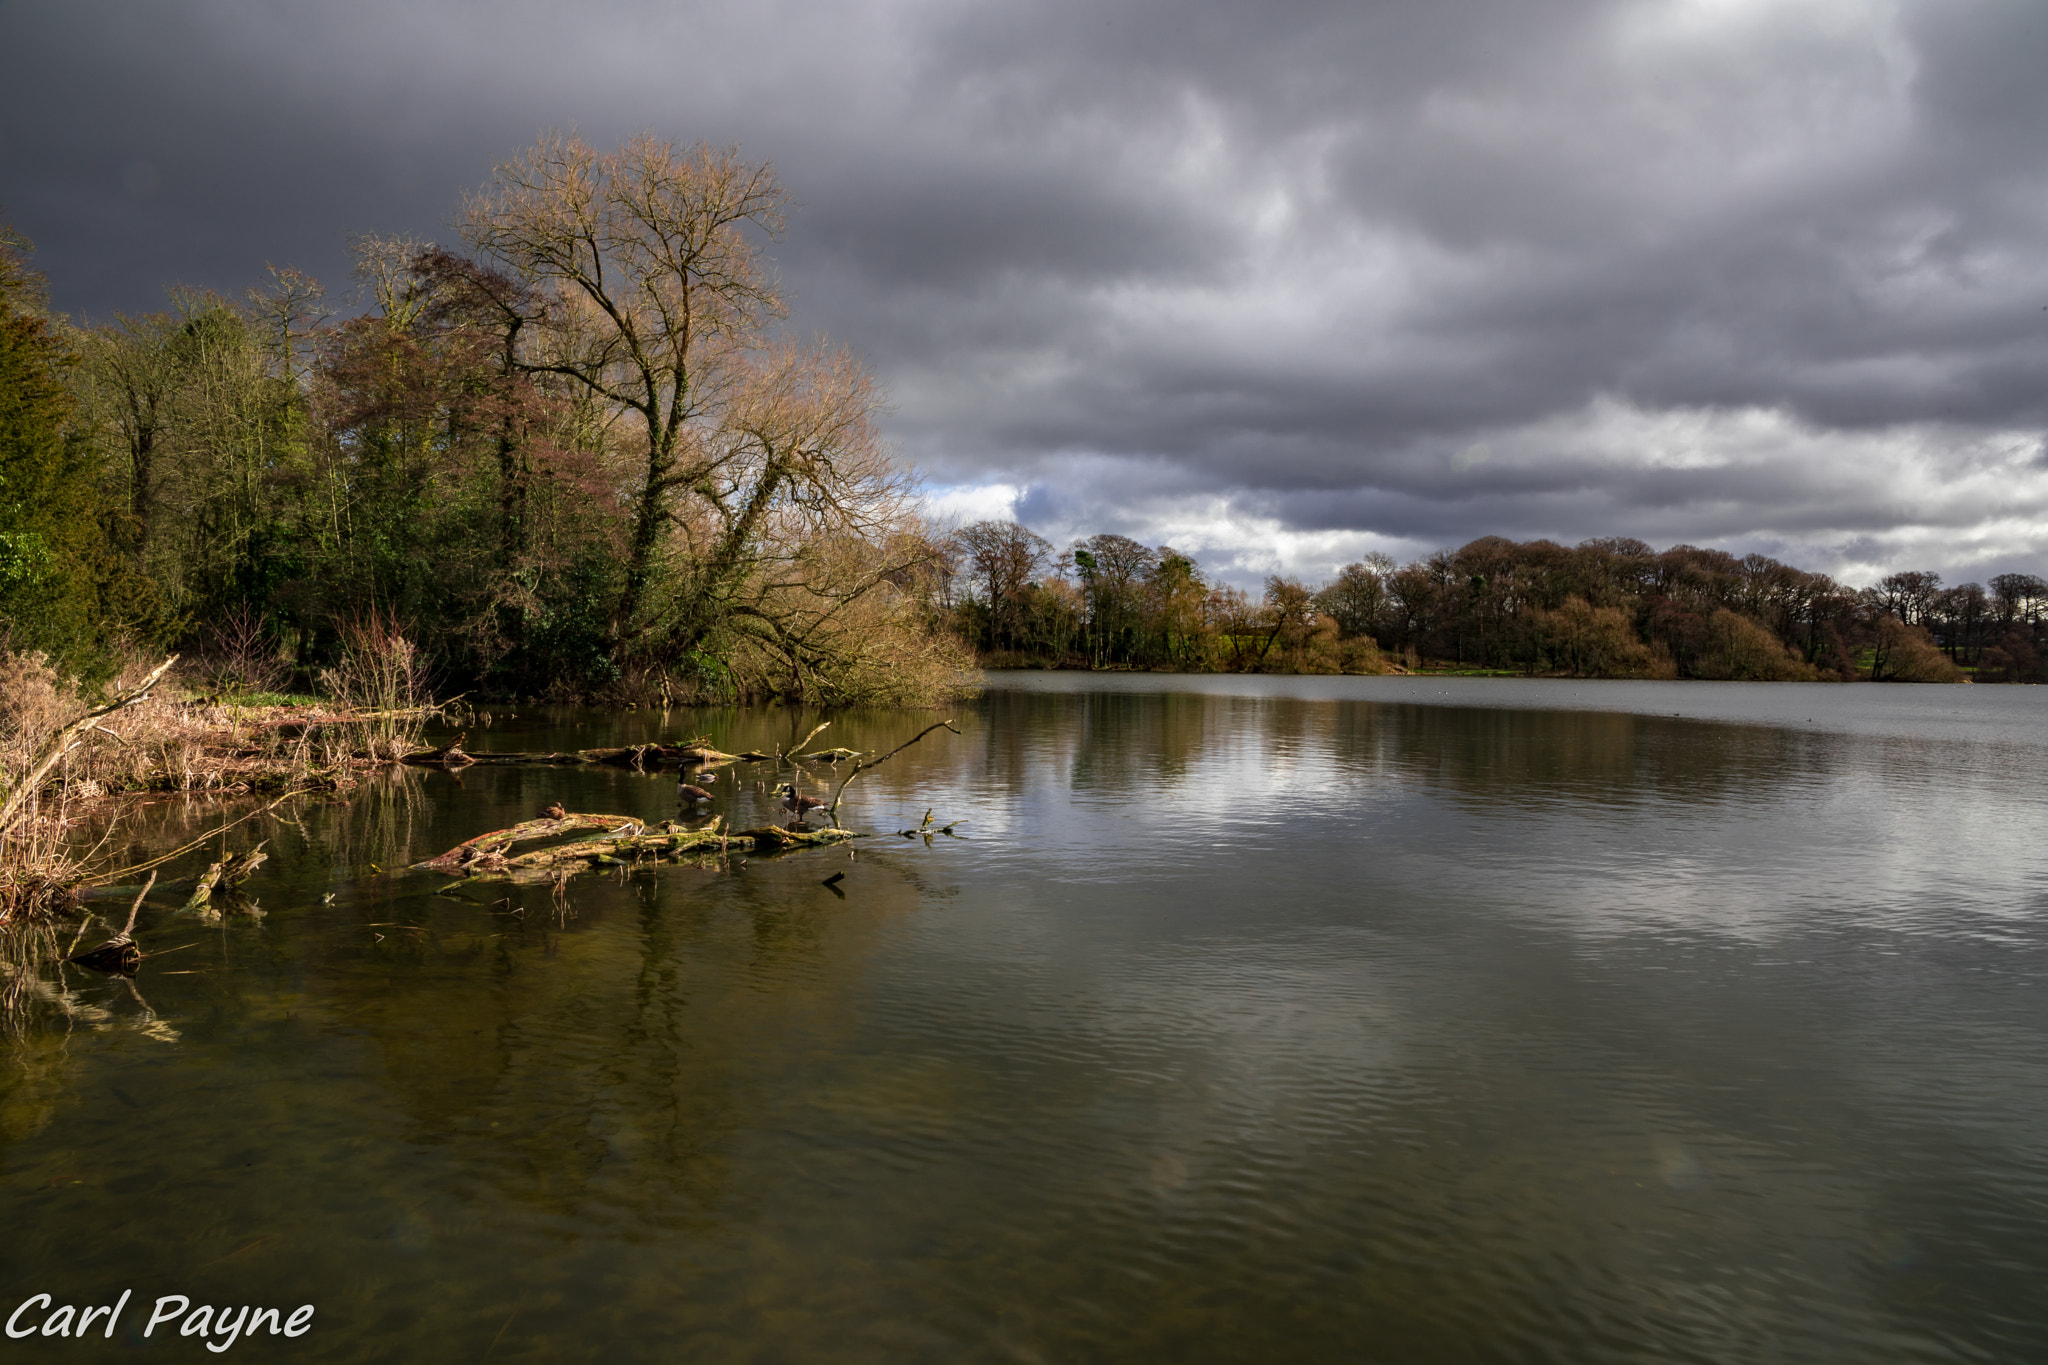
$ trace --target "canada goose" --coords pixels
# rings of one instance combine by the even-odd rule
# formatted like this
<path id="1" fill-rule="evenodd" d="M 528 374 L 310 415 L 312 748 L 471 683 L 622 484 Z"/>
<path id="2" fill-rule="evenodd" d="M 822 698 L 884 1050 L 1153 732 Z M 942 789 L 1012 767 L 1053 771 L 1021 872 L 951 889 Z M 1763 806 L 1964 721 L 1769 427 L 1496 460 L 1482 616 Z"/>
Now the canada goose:
<path id="1" fill-rule="evenodd" d="M 677 786 L 677 793 L 680 800 L 690 802 L 709 802 L 712 798 L 712 794 L 703 788 L 680 780 Z"/>
<path id="2" fill-rule="evenodd" d="M 542 813 L 545 818 L 558 821 L 566 817 L 567 812 L 558 802 L 549 805 Z"/>
<path id="3" fill-rule="evenodd" d="M 797 815 L 799 820 L 804 819 L 811 810 L 824 807 L 828 804 L 822 799 L 801 795 L 793 783 L 786 783 L 779 789 L 784 795 L 783 808 Z"/>

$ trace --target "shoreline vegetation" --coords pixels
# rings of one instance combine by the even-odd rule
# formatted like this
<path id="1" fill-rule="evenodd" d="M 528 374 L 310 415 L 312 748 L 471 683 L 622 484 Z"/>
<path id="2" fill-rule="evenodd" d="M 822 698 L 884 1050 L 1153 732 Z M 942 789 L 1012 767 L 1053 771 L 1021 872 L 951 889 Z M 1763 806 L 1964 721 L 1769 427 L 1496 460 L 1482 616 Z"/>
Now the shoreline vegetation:
<path id="1" fill-rule="evenodd" d="M 463 200 L 457 246 L 359 235 L 352 290 L 332 301 L 321 283 L 287 268 L 239 298 L 177 286 L 161 312 L 84 321 L 53 315 L 24 238 L 0 231 L 0 645 L 95 685 L 165 652 L 240 661 L 246 691 L 310 693 L 346 658 L 350 633 L 376 627 L 409 640 L 438 691 L 493 698 L 734 703 L 778 697 L 818 705 L 931 705 L 964 690 L 973 659 L 933 612 L 947 535 L 925 515 L 916 474 L 891 456 L 875 424 L 884 395 L 848 350 L 792 334 L 762 251 L 780 232 L 786 196 L 770 170 L 722 149 L 637 138 L 612 151 L 549 135 Z"/>
<path id="2" fill-rule="evenodd" d="M 421 747 L 428 720 L 489 727 L 495 716 L 459 702 L 414 704 L 409 672 L 393 665 L 413 653 L 403 637 L 365 637 L 354 643 L 370 660 L 326 675 L 339 697 L 335 706 L 257 699 L 241 705 L 214 697 L 175 699 L 157 693 L 176 656 L 136 680 L 121 679 L 104 702 L 85 704 L 40 656 L 9 656 L 1 696 L 11 708 L 0 759 L 9 780 L 0 790 L 0 931 L 41 928 L 83 912 L 66 960 L 103 971 L 131 973 L 145 955 L 133 940 L 137 918 L 151 892 L 186 895 L 176 915 L 216 921 L 225 909 L 254 911 L 238 890 L 266 861 L 265 841 L 242 834 L 230 850 L 227 834 L 295 797 L 347 793 L 370 775 L 426 766 L 456 770 L 481 764 L 543 766 L 589 764 L 673 771 L 707 782 L 734 765 L 767 764 L 800 780 L 836 782 L 830 801 L 799 795 L 795 783 L 786 786 L 790 825 L 732 829 L 723 817 L 648 825 L 624 815 L 570 815 L 557 806 L 512 829 L 489 832 L 412 867 L 470 878 L 499 876 L 556 882 L 590 868 L 689 861 L 720 867 L 731 853 L 766 855 L 827 846 L 862 835 L 837 825 L 838 802 L 853 781 L 940 730 L 960 733 L 950 720 L 939 720 L 885 753 L 811 744 L 832 722 L 819 722 L 799 741 L 767 751 L 721 752 L 707 737 L 560 752 L 464 752 L 468 730 L 435 749 Z M 81 811 L 115 797 L 152 793 L 276 797 L 169 852 L 123 868 L 102 855 L 114 825 L 87 849 L 68 836 Z M 111 938 L 82 954 L 72 952 L 97 918 L 84 903 L 135 893 L 125 925 Z M 200 874 L 157 884 L 159 866 L 217 840 L 220 856 Z M 562 843 L 559 837 L 595 829 L 603 837 Z M 822 810 L 828 825 L 812 830 L 805 817 Z M 934 834 L 930 810 L 922 827 L 903 837 Z M 51 938 L 34 957 L 57 955 Z M 543 845 L 514 855 L 514 844 Z"/>
<path id="3" fill-rule="evenodd" d="M 1080 540 L 1063 552 L 1017 522 L 982 521 L 956 533 L 945 579 L 948 620 L 985 668 L 1059 668 L 1181 672 L 1501 674 L 1569 678 L 1921 682 L 2040 682 L 2048 677 L 2048 581 L 2022 572 L 1946 588 L 1932 572 L 1899 572 L 1861 590 L 1760 555 L 1681 545 L 1659 552 L 1639 540 L 1603 537 L 1574 546 L 1489 536 L 1403 565 L 1380 553 L 1346 566 L 1328 583 L 1269 576 L 1260 595 L 1208 582 L 1191 556 L 1105 533 Z"/>
<path id="4" fill-rule="evenodd" d="M 93 321 L 52 314 L 27 241 L 0 224 L 0 788 L 0 900 L 31 908 L 105 870 L 67 842 L 73 811 L 118 794 L 344 791 L 368 768 L 449 758 L 420 748 L 436 694 L 481 707 L 567 701 L 667 707 L 776 701 L 809 707 L 930 707 L 973 692 L 977 666 L 1287 673 L 1501 672 L 1572 677 L 2031 682 L 2043 680 L 2048 583 L 2024 573 L 1948 588 L 1932 573 L 1899 573 L 1861 591 L 1761 556 L 1606 538 L 1571 547 L 1490 537 L 1404 565 L 1373 555 L 1319 584 L 1276 575 L 1258 595 L 1208 580 L 1192 556 L 1103 533 L 1056 550 L 1017 522 L 938 525 L 877 431 L 884 396 L 852 354 L 825 341 L 793 341 L 761 250 L 780 233 L 787 197 L 770 170 L 729 150 L 635 138 L 611 152 L 551 134 L 463 200 L 457 246 L 359 235 L 347 297 L 290 268 L 239 297 L 174 286 L 165 311 Z"/>

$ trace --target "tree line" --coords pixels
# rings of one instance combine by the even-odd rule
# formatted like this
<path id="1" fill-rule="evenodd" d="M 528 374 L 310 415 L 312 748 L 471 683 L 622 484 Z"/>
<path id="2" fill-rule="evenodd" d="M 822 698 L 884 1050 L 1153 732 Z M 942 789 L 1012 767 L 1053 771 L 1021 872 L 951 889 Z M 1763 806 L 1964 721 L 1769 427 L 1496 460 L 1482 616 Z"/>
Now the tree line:
<path id="1" fill-rule="evenodd" d="M 1861 590 L 1769 558 L 1680 544 L 1660 552 L 1637 539 L 1599 538 L 1574 546 L 1489 536 L 1403 565 L 1380 553 L 1351 564 L 1320 585 L 1289 576 L 1269 576 L 1260 595 L 1207 580 L 1191 556 L 1114 535 L 1091 535 L 1062 551 L 1016 522 L 981 521 L 958 530 L 947 550 L 942 598 L 955 630 L 990 665 L 1332 673 L 1448 668 L 1581 677 L 1782 680 L 2043 681 L 2048 584 L 2032 573 L 2002 573 L 1985 584 L 1946 586 L 1934 572 L 1899 572 Z"/>
<path id="2" fill-rule="evenodd" d="M 781 228 L 786 196 L 770 170 L 726 151 L 641 137 L 607 153 L 568 137 L 546 137 L 464 202 L 459 248 L 374 236 L 355 237 L 353 294 L 335 301 L 318 280 L 284 268 L 241 297 L 174 287 L 165 310 L 86 323 L 53 316 L 21 236 L 0 239 L 0 620 L 8 647 L 103 671 L 120 649 L 173 648 L 234 654 L 284 680 L 312 678 L 367 617 L 413 638 L 449 686 L 525 695 L 793 696 L 820 702 L 919 702 L 944 692 L 970 662 L 931 597 L 945 542 L 922 515 L 914 475 L 888 457 L 874 424 L 883 395 L 846 350 L 782 334 L 784 306 L 760 252 Z"/>
<path id="3" fill-rule="evenodd" d="M 0 648 L 45 655 L 75 674 L 110 673 L 125 651 L 174 649 L 232 663 L 246 685 L 305 686 L 361 639 L 409 640 L 449 689 L 524 696 L 790 697 L 823 703 L 930 701 L 956 685 L 976 654 L 992 664 L 1328 672 L 1443 666 L 1588 676 L 2040 679 L 2046 590 L 2028 573 L 1946 588 L 1933 573 L 1899 573 L 1860 591 L 1760 556 L 1608 538 L 1573 547 L 1490 537 L 1404 565 L 1369 556 L 1321 584 L 1274 576 L 1258 595 L 1208 581 L 1192 556 L 1104 534 L 1059 551 L 1022 525 L 985 520 L 948 535 L 923 516 L 913 473 L 890 459 L 875 426 L 883 395 L 844 349 L 793 339 L 761 249 L 781 228 L 787 197 L 769 169 L 722 150 L 641 137 L 608 152 L 567 137 L 545 137 L 465 201 L 457 247 L 361 235 L 347 298 L 288 268 L 239 296 L 175 287 L 160 311 L 81 322 L 53 315 L 25 239 L 0 227 Z"/>

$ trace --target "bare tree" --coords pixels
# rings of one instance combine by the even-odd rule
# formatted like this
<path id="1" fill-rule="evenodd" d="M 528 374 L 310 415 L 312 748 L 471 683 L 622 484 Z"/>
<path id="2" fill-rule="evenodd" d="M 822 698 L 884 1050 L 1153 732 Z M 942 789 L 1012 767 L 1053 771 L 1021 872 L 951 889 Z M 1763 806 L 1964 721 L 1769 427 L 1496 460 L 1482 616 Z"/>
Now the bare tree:
<path id="1" fill-rule="evenodd" d="M 1317 593 L 1317 608 L 1332 617 L 1345 637 L 1371 635 L 1378 631 L 1391 606 L 1390 581 L 1398 566 L 1391 556 L 1383 552 L 1373 552 L 1363 560 L 1344 566 L 1336 579 Z"/>
<path id="2" fill-rule="evenodd" d="M 493 184 L 467 203 L 464 233 L 480 254 L 535 290 L 539 306 L 527 313 L 519 362 L 529 372 L 558 378 L 620 414 L 619 431 L 639 452 L 621 580 L 610 629 L 621 654 L 667 659 L 694 651 L 720 630 L 741 630 L 762 647 L 785 653 L 796 674 L 804 649 L 833 635 L 820 625 L 839 606 L 886 586 L 933 553 L 931 539 L 915 530 L 911 480 L 886 457 L 873 424 L 883 399 L 869 375 L 847 353 L 820 345 L 768 345 L 765 328 L 784 308 L 759 257 L 757 238 L 779 232 L 786 197 L 768 166 L 744 162 L 733 149 L 685 148 L 645 135 L 602 153 L 573 137 L 550 136 L 497 171 Z M 855 540 L 880 553 L 845 553 Z"/>
<path id="3" fill-rule="evenodd" d="M 293 268 L 271 265 L 266 267 L 271 277 L 270 286 L 248 289 L 245 298 L 254 329 L 278 364 L 282 379 L 296 392 L 305 375 L 298 358 L 311 350 L 319 333 L 333 315 L 325 305 L 325 288 L 313 277 Z M 364 239 L 357 238 L 357 250 Z"/>
<path id="4" fill-rule="evenodd" d="M 526 365 L 564 378 L 636 417 L 643 461 L 614 633 L 627 640 L 647 629 L 642 609 L 672 528 L 691 517 L 676 504 L 691 499 L 729 529 L 752 527 L 777 489 L 733 467 L 733 442 L 706 439 L 703 427 L 721 428 L 765 322 L 783 311 L 747 228 L 779 232 L 786 197 L 768 167 L 746 164 L 732 149 L 685 149 L 643 134 L 613 153 L 600 152 L 574 137 L 548 136 L 527 153 L 498 167 L 493 184 L 466 202 L 464 235 L 483 255 L 538 285 L 555 305 L 535 321 L 547 335 Z M 760 472 L 780 482 L 781 462 L 769 461 Z"/>
<path id="5" fill-rule="evenodd" d="M 2000 625 L 2009 626 L 2019 623 L 2032 624 L 2038 621 L 2044 606 L 2048 606 L 2048 584 L 2039 576 L 2027 573 L 2005 573 L 1993 577 L 1988 581 Z"/>
<path id="6" fill-rule="evenodd" d="M 1875 592 L 1877 602 L 1881 610 L 1896 617 L 1906 625 L 1923 625 L 1941 589 L 1941 575 L 1932 572 L 1908 571 L 1889 574 L 1878 582 Z"/>
<path id="7" fill-rule="evenodd" d="M 1045 569 L 1051 554 L 1051 543 L 1014 521 L 981 520 L 961 529 L 955 536 L 968 562 L 989 613 L 991 646 L 1000 648 L 1006 639 L 1013 647 L 1017 642 L 1026 589 Z"/>
<path id="8" fill-rule="evenodd" d="M 1129 538 L 1114 534 L 1098 534 L 1076 544 L 1071 552 L 1088 601 L 1090 633 L 1098 659 L 1130 656 L 1142 622 L 1143 586 L 1159 561 L 1157 552 Z"/>

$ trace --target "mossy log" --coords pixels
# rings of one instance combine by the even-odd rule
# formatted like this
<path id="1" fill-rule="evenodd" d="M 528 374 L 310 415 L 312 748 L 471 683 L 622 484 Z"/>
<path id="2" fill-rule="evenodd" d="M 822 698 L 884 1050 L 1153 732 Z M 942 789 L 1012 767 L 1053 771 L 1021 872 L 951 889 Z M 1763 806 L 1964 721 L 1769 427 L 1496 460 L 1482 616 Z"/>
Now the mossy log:
<path id="1" fill-rule="evenodd" d="M 268 858 L 261 843 L 253 849 L 228 853 L 219 861 L 213 863 L 195 880 L 191 894 L 177 914 L 192 915 L 208 920 L 217 920 L 221 914 L 211 903 L 215 892 L 232 892 L 251 876 Z"/>
<path id="2" fill-rule="evenodd" d="M 772 755 L 748 754 L 732 755 L 711 748 L 649 744 L 618 747 L 606 747 L 563 752 L 482 752 L 461 754 L 466 763 L 484 765 L 595 765 L 628 767 L 721 765 L 729 762 L 771 758 Z M 430 753 L 407 757 L 406 762 L 434 762 Z"/>
<path id="3" fill-rule="evenodd" d="M 502 868 L 474 865 L 474 874 L 540 878 L 562 871 L 576 871 L 599 866 L 645 861 L 667 861 L 691 856 L 724 855 L 734 852 L 768 855 L 842 843 L 859 836 L 837 828 L 803 831 L 767 826 L 736 832 L 712 830 L 653 832 L 588 840 L 538 850 L 506 859 Z"/>
<path id="4" fill-rule="evenodd" d="M 268 859 L 264 844 L 260 843 L 250 850 L 230 852 L 200 875 L 156 882 L 153 873 L 151 881 L 159 892 L 194 891 L 204 882 L 210 895 L 214 890 L 234 889 L 250 878 Z M 81 888 L 80 899 L 86 901 L 123 898 L 135 892 L 139 884 L 105 885 Z"/>
<path id="5" fill-rule="evenodd" d="M 628 816 L 568 816 L 561 820 L 534 821 L 476 838 L 414 868 L 469 876 L 537 880 L 600 866 L 737 852 L 764 855 L 839 844 L 860 836 L 839 828 L 804 830 L 767 826 L 732 832 L 716 820 L 708 827 L 691 830 L 677 828 L 670 821 L 653 831 Z M 593 825 L 611 831 L 606 835 L 513 854 L 509 851 L 518 843 Z"/>
<path id="6" fill-rule="evenodd" d="M 632 817 L 619 815 L 566 813 L 559 817 L 544 817 L 476 836 L 434 858 L 411 865 L 416 869 L 453 873 L 462 871 L 481 860 L 496 860 L 502 864 L 508 850 L 520 843 L 590 830 L 618 831 L 628 826 L 640 827 L 643 823 Z"/>
<path id="7" fill-rule="evenodd" d="M 210 902 L 215 885 L 223 870 L 222 862 L 214 862 L 200 877 L 188 900 L 182 905 L 177 913 L 181 915 L 194 915 L 204 918 L 218 918 L 218 912 L 212 909 Z"/>
<path id="8" fill-rule="evenodd" d="M 453 769 L 470 766 L 476 761 L 462 750 L 462 746 L 467 737 L 465 731 L 449 744 L 437 749 L 404 754 L 400 759 L 401 763 L 417 766 L 436 766 Z"/>

